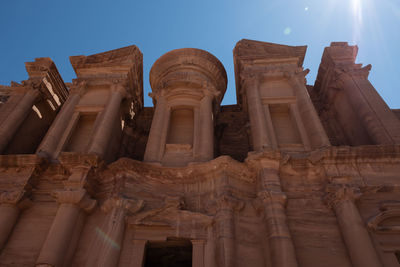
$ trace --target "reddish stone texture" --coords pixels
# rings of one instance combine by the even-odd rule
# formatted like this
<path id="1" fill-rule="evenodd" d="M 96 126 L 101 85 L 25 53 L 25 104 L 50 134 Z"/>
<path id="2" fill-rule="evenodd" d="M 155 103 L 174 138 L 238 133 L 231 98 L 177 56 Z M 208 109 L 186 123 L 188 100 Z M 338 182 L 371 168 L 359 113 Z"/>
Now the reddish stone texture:
<path id="1" fill-rule="evenodd" d="M 238 105 L 220 106 L 228 82 L 223 65 L 210 53 L 197 49 L 180 49 L 169 52 L 155 62 L 150 74 L 154 107 L 143 107 L 142 54 L 135 45 L 94 55 L 70 57 L 77 76 L 72 83 L 64 83 L 51 59 L 41 58 L 26 64 L 29 80 L 0 87 L 0 266 L 168 266 L 223 267 L 246 266 L 262 267 L 329 266 L 400 266 L 400 129 L 399 110 L 391 110 L 368 81 L 370 67 L 355 63 L 358 47 L 336 42 L 325 49 L 315 85 L 306 85 L 307 70 L 302 68 L 307 46 L 288 46 L 241 39 L 234 49 L 235 74 Z"/>

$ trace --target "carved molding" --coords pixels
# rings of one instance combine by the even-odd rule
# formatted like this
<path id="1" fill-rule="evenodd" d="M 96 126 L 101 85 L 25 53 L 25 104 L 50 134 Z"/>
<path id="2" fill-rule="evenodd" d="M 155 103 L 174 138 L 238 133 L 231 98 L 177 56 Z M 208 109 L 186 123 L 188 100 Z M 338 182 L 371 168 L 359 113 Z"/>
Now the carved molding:
<path id="1" fill-rule="evenodd" d="M 72 204 L 77 205 L 86 212 L 89 213 L 94 209 L 97 203 L 97 201 L 93 199 L 92 200 L 85 189 L 79 189 L 77 190 L 65 190 L 55 191 L 53 192 L 53 196 L 57 201 L 58 203 L 63 204 Z"/>
<path id="2" fill-rule="evenodd" d="M 27 196 L 27 191 L 25 190 L 14 190 L 10 191 L 6 191 L 0 192 L 0 205 L 9 205 L 16 206 L 21 209 L 23 209 L 29 207 L 31 203 L 31 201 Z"/>
<path id="3" fill-rule="evenodd" d="M 330 184 L 325 188 L 326 193 L 323 198 L 324 201 L 327 206 L 331 208 L 336 208 L 336 207 L 340 202 L 345 201 L 349 201 L 347 200 L 354 202 L 359 199 L 362 194 L 360 188 L 356 186 L 347 184 Z"/>
<path id="4" fill-rule="evenodd" d="M 287 201 L 287 197 L 285 193 L 279 190 L 264 190 L 257 193 L 258 198 L 265 204 L 274 203 L 278 203 L 282 205 L 283 206 L 285 206 Z"/>

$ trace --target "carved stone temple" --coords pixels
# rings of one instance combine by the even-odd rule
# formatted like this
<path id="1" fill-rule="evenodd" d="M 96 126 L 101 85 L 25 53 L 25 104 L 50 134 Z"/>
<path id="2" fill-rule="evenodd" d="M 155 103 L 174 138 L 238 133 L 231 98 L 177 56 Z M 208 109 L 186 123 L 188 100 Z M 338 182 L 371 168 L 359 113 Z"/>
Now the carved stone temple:
<path id="1" fill-rule="evenodd" d="M 225 68 L 216 57 L 204 50 L 189 48 L 173 50 L 160 57 L 152 66 L 150 77 L 154 107 L 143 107 L 143 58 L 139 48 L 134 45 L 93 55 L 69 57 L 77 78 L 65 84 L 51 58 L 40 58 L 26 64 L 29 79 L 0 88 L 0 266 L 65 267 L 69 266 L 120 267 L 186 266 L 203 267 L 400 267 L 400 110 L 390 109 L 367 78 L 372 67 L 356 63 L 358 47 L 335 41 L 324 50 L 315 85 L 308 85 L 305 78 L 310 70 L 302 68 L 307 46 L 289 46 L 241 39 L 233 50 L 237 105 L 221 105 L 228 82 Z"/>

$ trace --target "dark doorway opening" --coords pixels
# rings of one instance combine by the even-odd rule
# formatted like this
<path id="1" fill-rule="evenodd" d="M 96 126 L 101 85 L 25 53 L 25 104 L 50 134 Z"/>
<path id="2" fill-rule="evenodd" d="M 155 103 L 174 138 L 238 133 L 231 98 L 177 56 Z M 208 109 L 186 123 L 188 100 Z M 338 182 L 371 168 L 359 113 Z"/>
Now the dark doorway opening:
<path id="1" fill-rule="evenodd" d="M 167 241 L 149 241 L 146 246 L 145 258 L 145 262 L 144 267 L 192 267 L 192 245 L 189 239 L 168 238 Z"/>

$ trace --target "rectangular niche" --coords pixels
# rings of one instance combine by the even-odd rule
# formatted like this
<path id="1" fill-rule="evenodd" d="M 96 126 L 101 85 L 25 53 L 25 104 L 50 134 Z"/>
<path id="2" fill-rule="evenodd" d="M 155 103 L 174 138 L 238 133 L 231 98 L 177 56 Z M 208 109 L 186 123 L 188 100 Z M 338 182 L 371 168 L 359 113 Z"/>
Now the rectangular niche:
<path id="1" fill-rule="evenodd" d="M 85 152 L 90 141 L 92 136 L 93 128 L 97 115 L 97 113 L 88 113 L 86 114 L 80 114 L 78 121 L 75 126 L 67 144 L 64 151 L 71 152 L 81 152 L 81 153 Z"/>
<path id="2" fill-rule="evenodd" d="M 188 144 L 191 146 L 193 145 L 194 127 L 194 113 L 192 108 L 184 107 L 171 110 L 170 120 L 168 133 L 167 140 L 167 144 Z"/>
<path id="3" fill-rule="evenodd" d="M 302 141 L 296 122 L 292 116 L 289 104 L 270 104 L 268 106 L 272 124 L 277 142 L 280 147 L 290 145 L 302 145 Z"/>

